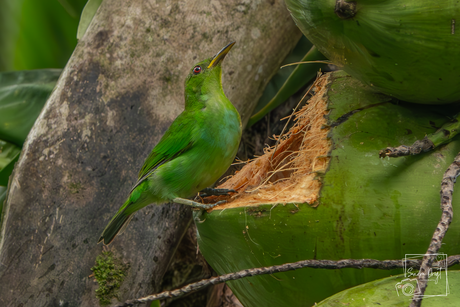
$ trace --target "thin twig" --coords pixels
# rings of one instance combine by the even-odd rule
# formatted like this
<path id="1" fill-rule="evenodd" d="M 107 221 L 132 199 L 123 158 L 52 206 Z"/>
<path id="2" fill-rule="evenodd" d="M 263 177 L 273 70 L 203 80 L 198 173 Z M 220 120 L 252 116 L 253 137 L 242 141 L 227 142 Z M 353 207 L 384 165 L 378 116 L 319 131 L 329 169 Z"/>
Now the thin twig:
<path id="1" fill-rule="evenodd" d="M 388 147 L 380 151 L 379 154 L 380 158 L 389 157 L 399 157 L 412 155 L 416 155 L 422 153 L 427 152 L 431 150 L 436 146 L 434 144 L 426 135 L 425 138 L 421 140 L 416 140 L 413 145 L 409 146 L 403 145 L 396 147 Z"/>
<path id="2" fill-rule="evenodd" d="M 336 261 L 328 260 L 306 260 L 268 267 L 255 268 L 227 274 L 196 282 L 175 290 L 167 291 L 137 299 L 129 300 L 122 304 L 116 306 L 118 307 L 133 306 L 134 304 L 143 303 L 150 301 L 169 298 L 176 298 L 205 288 L 209 286 L 232 280 L 258 275 L 269 274 L 299 269 L 308 267 L 312 268 L 329 269 L 358 268 L 356 269 L 369 268 L 388 270 L 407 267 L 419 267 L 422 261 L 413 259 L 401 260 L 386 260 L 382 261 L 371 259 L 362 259 L 360 260 L 350 259 Z M 447 263 L 447 267 L 460 263 L 460 255 L 451 256 L 444 260 L 434 263 L 433 267 L 445 268 Z"/>
<path id="3" fill-rule="evenodd" d="M 291 63 L 284 65 L 280 67 L 281 69 L 285 67 L 296 65 L 305 64 L 319 63 L 328 64 L 334 64 L 330 61 L 326 60 L 319 60 L 315 61 L 303 61 Z"/>
<path id="4" fill-rule="evenodd" d="M 440 249 L 443 239 L 448 229 L 453 217 L 452 200 L 453 189 L 456 179 L 460 174 L 460 153 L 459 153 L 444 174 L 441 184 L 441 203 L 442 215 L 434 233 L 429 247 L 423 259 L 418 276 L 418 282 L 419 288 L 414 294 L 410 307 L 420 307 L 427 286 L 428 276 L 433 262 L 439 249 Z"/>

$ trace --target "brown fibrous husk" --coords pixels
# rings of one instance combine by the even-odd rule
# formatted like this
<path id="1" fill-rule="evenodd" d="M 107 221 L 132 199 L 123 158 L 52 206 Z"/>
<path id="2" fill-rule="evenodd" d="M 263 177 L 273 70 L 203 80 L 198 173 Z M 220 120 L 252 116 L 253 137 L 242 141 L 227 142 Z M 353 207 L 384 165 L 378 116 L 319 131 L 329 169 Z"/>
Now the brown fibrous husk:
<path id="1" fill-rule="evenodd" d="M 216 207 L 217 210 L 243 206 L 255 206 L 261 204 L 307 203 L 316 207 L 321 185 L 321 179 L 319 175 L 326 171 L 329 161 L 328 153 L 332 143 L 327 137 L 329 130 L 326 119 L 327 111 L 327 85 L 329 81 L 329 74 L 318 78 L 312 87 L 315 91 L 315 95 L 311 98 L 305 106 L 291 115 L 295 123 L 287 133 L 280 136 L 274 136 L 278 140 L 277 145 L 265 149 L 264 154 L 248 163 L 238 172 L 218 187 L 224 189 L 232 189 L 238 192 L 227 199 L 227 203 Z M 211 197 L 207 202 L 219 200 L 224 198 Z"/>

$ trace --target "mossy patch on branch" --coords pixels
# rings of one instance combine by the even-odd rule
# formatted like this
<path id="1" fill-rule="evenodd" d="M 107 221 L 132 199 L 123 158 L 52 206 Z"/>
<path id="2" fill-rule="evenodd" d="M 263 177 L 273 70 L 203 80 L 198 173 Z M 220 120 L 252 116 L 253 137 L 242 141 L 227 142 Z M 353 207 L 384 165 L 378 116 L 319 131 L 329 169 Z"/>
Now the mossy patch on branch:
<path id="1" fill-rule="evenodd" d="M 95 279 L 99 285 L 99 288 L 95 290 L 96 296 L 102 306 L 110 304 L 112 298 L 116 298 L 119 299 L 118 295 L 118 291 L 124 279 L 127 275 L 127 272 L 130 266 L 130 263 L 125 263 L 119 258 L 115 257 L 111 251 L 105 251 L 96 258 L 96 265 L 90 269 L 93 271 Z"/>

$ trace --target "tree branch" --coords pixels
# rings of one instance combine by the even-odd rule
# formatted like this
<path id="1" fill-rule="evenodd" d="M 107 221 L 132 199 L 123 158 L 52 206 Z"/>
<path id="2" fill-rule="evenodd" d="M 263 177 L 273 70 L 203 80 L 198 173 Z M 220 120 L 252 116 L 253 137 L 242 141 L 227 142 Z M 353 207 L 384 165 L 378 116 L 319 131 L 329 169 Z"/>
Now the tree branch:
<path id="1" fill-rule="evenodd" d="M 403 145 L 396 147 L 388 147 L 384 149 L 379 152 L 379 156 L 382 158 L 387 156 L 392 157 L 398 157 L 411 155 L 415 155 L 433 150 L 441 145 L 449 143 L 454 137 L 458 134 L 460 126 L 460 112 L 451 121 L 444 124 L 437 131 L 426 136 L 421 140 L 416 140 L 412 146 Z"/>
<path id="2" fill-rule="evenodd" d="M 420 307 L 427 285 L 428 276 L 437 252 L 439 251 L 443 239 L 452 220 L 453 215 L 452 202 L 453 187 L 456 180 L 460 173 L 460 153 L 459 153 L 444 174 L 441 185 L 441 203 L 442 215 L 434 233 L 429 247 L 423 259 L 417 279 L 418 279 L 419 291 L 415 291 L 410 307 Z"/>
<path id="3" fill-rule="evenodd" d="M 432 150 L 435 146 L 431 140 L 427 136 L 421 140 L 416 140 L 412 146 L 403 145 L 396 147 L 388 147 L 384 149 L 379 152 L 379 158 L 390 157 L 399 157 L 411 155 L 415 155 Z"/>
<path id="4" fill-rule="evenodd" d="M 356 269 L 369 268 L 388 270 L 406 267 L 419 267 L 423 260 L 386 260 L 382 261 L 371 259 L 362 259 L 362 260 L 348 259 L 335 261 L 329 260 L 305 260 L 268 267 L 249 269 L 206 279 L 190 284 L 178 289 L 170 291 L 165 291 L 160 293 L 137 299 L 129 300 L 122 304 L 116 305 L 118 307 L 132 306 L 138 303 L 144 303 L 150 301 L 168 298 L 176 298 L 205 288 L 209 286 L 232 280 L 253 276 L 266 274 L 270 274 L 310 267 L 310 268 L 329 269 L 358 268 Z M 449 267 L 460 263 L 460 255 L 447 257 L 447 266 Z M 445 267 L 446 260 L 434 263 L 432 267 Z"/>

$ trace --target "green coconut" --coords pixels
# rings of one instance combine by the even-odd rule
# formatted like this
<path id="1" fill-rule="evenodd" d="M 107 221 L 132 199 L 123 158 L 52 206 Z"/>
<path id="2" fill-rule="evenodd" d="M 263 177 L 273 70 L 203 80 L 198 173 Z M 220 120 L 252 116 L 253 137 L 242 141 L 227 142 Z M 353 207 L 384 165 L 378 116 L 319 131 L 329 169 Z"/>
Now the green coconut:
<path id="1" fill-rule="evenodd" d="M 316 93 L 305 107 L 294 115 L 296 123 L 289 133 L 281 137 L 278 146 L 270 149 L 262 156 L 244 166 L 239 172 L 219 187 L 236 189 L 239 193 L 228 199 L 228 203 L 206 212 L 195 212 L 199 249 L 218 275 L 252 268 L 276 265 L 308 259 L 326 259 L 330 260 L 371 258 L 380 260 L 404 259 L 405 254 L 424 254 L 441 215 L 439 193 L 441 180 L 445 170 L 460 150 L 460 141 L 456 140 L 424 155 L 403 157 L 397 159 L 379 158 L 379 150 L 386 147 L 410 143 L 432 132 L 450 119 L 434 106 L 397 103 L 391 97 L 380 94 L 343 72 L 322 75 L 313 87 Z M 335 270 L 307 268 L 299 270 L 253 277 L 227 282 L 244 306 L 309 306 L 347 288 L 377 279 L 402 273 L 402 270 L 350 269 Z M 442 252 L 452 255 L 460 253 L 460 224 L 454 220 L 443 242 Z M 460 209 L 460 199 L 454 196 L 454 211 Z M 446 113 L 455 112 L 451 108 Z"/>
<path id="2" fill-rule="evenodd" d="M 399 275 L 374 281 L 345 290 L 330 297 L 322 301 L 315 306 L 319 307 L 336 306 L 359 307 L 373 306 L 386 307 L 407 307 L 417 286 L 417 282 L 412 278 L 403 275 Z M 423 302 L 423 306 L 438 307 L 455 307 L 460 306 L 460 275 L 460 271 L 454 270 L 452 271 L 448 270 L 440 273 L 438 278 L 434 275 L 428 283 L 428 287 L 425 293 L 425 297 Z"/>
<path id="3" fill-rule="evenodd" d="M 296 24 L 311 42 L 332 62 L 359 80 L 379 91 L 405 101 L 427 104 L 446 104 L 460 101 L 460 31 L 458 27 L 460 12 L 460 2 L 453 0 L 363 0 L 348 1 L 341 0 L 285 0 L 286 4 Z"/>

